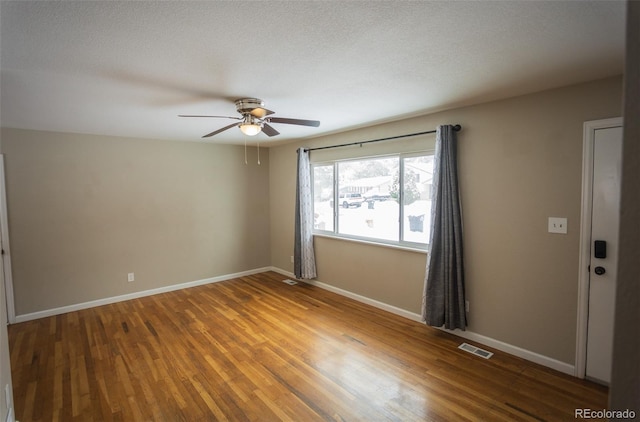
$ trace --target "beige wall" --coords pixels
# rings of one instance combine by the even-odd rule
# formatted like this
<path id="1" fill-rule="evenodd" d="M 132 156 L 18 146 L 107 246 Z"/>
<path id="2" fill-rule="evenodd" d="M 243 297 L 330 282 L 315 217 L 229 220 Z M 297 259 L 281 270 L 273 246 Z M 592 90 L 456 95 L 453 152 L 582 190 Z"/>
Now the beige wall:
<path id="1" fill-rule="evenodd" d="M 5 155 L 8 204 L 16 314 L 21 315 L 141 291 L 269 266 L 269 216 L 268 151 L 261 151 L 262 166 L 258 166 L 252 149 L 249 165 L 245 165 L 243 147 L 202 143 L 159 141 L 6 129 L 2 129 L 2 151 Z M 127 282 L 128 272 L 135 272 L 135 282 Z"/>
<path id="2" fill-rule="evenodd" d="M 439 124 L 461 124 L 464 128 L 459 134 L 460 181 L 464 218 L 467 297 L 470 302 L 468 330 L 570 364 L 574 363 L 576 328 L 583 121 L 620 116 L 622 100 L 622 77 L 616 77 L 491 103 L 456 109 L 396 122 L 271 148 L 270 153 L 271 231 L 271 264 L 287 271 L 294 271 L 290 260 L 293 250 L 293 216 L 295 192 L 295 150 L 301 145 L 311 147 L 384 137 L 433 129 Z M 426 255 L 419 253 L 317 237 L 315 241 L 319 281 L 415 313 L 420 313 Z M 551 217 L 568 217 L 568 235 L 547 233 L 547 218 Z M 364 155 L 375 154 L 373 147 L 352 148 Z M 431 135 L 420 137 L 426 148 L 434 142 Z"/>

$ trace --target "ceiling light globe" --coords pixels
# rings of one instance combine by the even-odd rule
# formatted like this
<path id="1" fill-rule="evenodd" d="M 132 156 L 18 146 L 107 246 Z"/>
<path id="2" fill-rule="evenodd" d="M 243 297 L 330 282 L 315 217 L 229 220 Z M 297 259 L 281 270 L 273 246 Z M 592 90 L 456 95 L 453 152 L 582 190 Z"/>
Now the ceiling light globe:
<path id="1" fill-rule="evenodd" d="M 241 124 L 239 127 L 243 134 L 247 135 L 248 136 L 254 136 L 258 134 L 261 130 L 261 129 L 260 125 L 254 124 Z"/>

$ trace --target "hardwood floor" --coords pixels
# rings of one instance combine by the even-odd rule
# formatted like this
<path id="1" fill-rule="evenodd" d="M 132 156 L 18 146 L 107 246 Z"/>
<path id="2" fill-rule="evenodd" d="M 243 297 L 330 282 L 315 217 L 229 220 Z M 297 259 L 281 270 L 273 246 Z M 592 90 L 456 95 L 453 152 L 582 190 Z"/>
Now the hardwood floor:
<path id="1" fill-rule="evenodd" d="M 459 350 L 460 338 L 306 284 L 290 286 L 282 282 L 283 276 L 271 272 L 12 325 L 9 330 L 16 417 L 21 421 L 211 421 L 215 420 L 310 421 L 499 421 L 503 420 L 544 421 L 574 420 L 575 408 L 604 409 L 608 403 L 606 388 L 565 375 L 492 349 L 495 354 L 489 361 Z"/>

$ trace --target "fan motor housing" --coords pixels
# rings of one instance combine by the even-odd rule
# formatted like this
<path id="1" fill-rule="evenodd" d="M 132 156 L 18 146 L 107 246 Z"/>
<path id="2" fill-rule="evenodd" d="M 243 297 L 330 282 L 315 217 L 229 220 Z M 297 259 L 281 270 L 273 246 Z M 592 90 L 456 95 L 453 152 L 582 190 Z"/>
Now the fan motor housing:
<path id="1" fill-rule="evenodd" d="M 236 107 L 238 112 L 242 114 L 250 113 L 252 111 L 257 108 L 263 108 L 264 104 L 262 100 L 255 98 L 243 98 L 235 101 Z"/>

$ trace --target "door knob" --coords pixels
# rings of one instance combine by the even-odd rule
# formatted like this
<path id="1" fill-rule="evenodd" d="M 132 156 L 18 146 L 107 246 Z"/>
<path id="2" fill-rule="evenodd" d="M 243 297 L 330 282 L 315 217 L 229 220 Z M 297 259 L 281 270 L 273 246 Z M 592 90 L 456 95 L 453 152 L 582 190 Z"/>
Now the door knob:
<path id="1" fill-rule="evenodd" d="M 596 275 L 601 275 L 605 274 L 606 271 L 604 267 L 598 266 L 596 267 L 595 267 L 594 271 Z"/>

